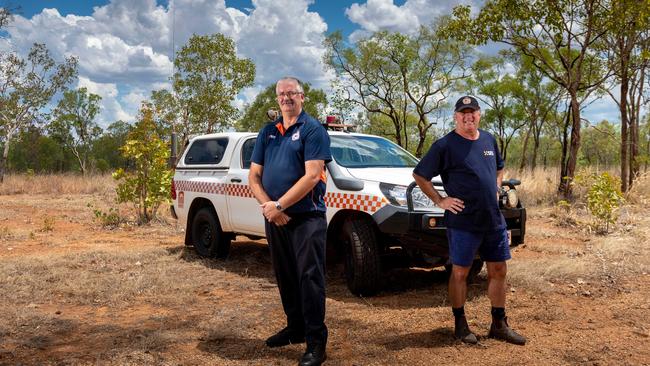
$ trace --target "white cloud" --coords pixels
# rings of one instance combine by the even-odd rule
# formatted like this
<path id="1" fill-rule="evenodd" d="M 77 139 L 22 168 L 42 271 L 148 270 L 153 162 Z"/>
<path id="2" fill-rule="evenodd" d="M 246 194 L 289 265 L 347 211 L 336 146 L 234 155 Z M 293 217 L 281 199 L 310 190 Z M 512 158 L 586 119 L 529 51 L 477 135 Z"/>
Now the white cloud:
<path id="1" fill-rule="evenodd" d="M 393 0 L 368 0 L 364 4 L 355 3 L 345 10 L 345 14 L 351 21 L 359 25 L 361 29 L 354 31 L 350 36 L 350 40 L 354 42 L 360 39 L 368 36 L 373 32 L 384 30 L 409 34 L 414 34 L 418 30 L 420 26 L 425 26 L 430 24 L 438 17 L 442 15 L 450 14 L 453 7 L 464 4 L 476 6 L 474 1 L 467 0 L 463 1 L 443 0 L 444 1 L 421 0 L 407 0 L 402 6 L 395 5 Z M 476 2 L 483 2 L 480 0 L 476 0 Z"/>
<path id="2" fill-rule="evenodd" d="M 323 88 L 327 78 L 324 72 L 322 61 L 324 50 L 322 44 L 328 26 L 317 13 L 309 12 L 307 8 L 310 2 L 305 0 L 253 0 L 255 7 L 242 24 L 242 29 L 239 35 L 238 48 L 241 54 L 252 58 L 256 65 L 258 76 L 256 81 L 264 87 L 273 83 L 282 76 L 292 75 Z"/>
<path id="3" fill-rule="evenodd" d="M 326 87 L 331 76 L 324 71 L 322 60 L 324 51 L 322 43 L 327 26 L 319 14 L 308 11 L 308 6 L 314 0 L 253 0 L 253 8 L 246 13 L 226 6 L 225 0 L 171 0 L 169 8 L 157 5 L 155 0 L 112 0 L 108 5 L 95 7 L 92 16 L 62 15 L 55 9 L 46 9 L 29 19 L 18 16 L 8 29 L 10 36 L 0 47 L 13 49 L 24 56 L 34 42 L 45 43 L 55 59 L 60 61 L 66 56 L 76 56 L 79 60 L 79 83 L 96 90 L 103 97 L 102 120 L 108 124 L 118 119 L 132 120 L 142 99 L 152 90 L 169 87 L 169 78 L 172 73 L 172 39 L 176 50 L 180 49 L 193 34 L 211 34 L 219 32 L 235 39 L 239 56 L 251 58 L 256 65 L 255 87 L 238 95 L 237 107 L 249 102 L 256 96 L 251 91 L 262 89 L 282 76 L 294 75 L 318 87 Z"/>
<path id="4" fill-rule="evenodd" d="M 401 6 L 396 6 L 392 0 L 369 0 L 364 4 L 353 3 L 345 12 L 348 17 L 351 21 L 360 25 L 365 30 L 373 32 L 381 30 L 388 30 L 407 33 L 410 33 L 417 29 L 420 23 L 417 15 L 412 13 L 405 5 Z"/>
<path id="5" fill-rule="evenodd" d="M 89 93 L 97 94 L 102 97 L 101 106 L 101 110 L 97 122 L 103 129 L 117 120 L 121 120 L 129 122 L 135 120 L 135 114 L 126 112 L 118 100 L 118 89 L 116 83 L 100 83 L 94 82 L 87 78 L 82 76 L 79 76 L 77 88 L 86 87 Z"/>

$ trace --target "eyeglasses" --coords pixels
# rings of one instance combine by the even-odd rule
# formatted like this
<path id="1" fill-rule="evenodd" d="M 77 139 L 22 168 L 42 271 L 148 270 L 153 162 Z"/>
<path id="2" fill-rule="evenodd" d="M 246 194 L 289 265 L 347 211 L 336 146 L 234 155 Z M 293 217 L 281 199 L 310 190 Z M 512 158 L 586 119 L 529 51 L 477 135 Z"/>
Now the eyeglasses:
<path id="1" fill-rule="evenodd" d="M 282 92 L 277 94 L 277 98 L 282 99 L 280 98 L 287 97 L 292 98 L 298 95 L 304 94 L 302 92 L 294 91 L 289 91 L 287 92 Z"/>

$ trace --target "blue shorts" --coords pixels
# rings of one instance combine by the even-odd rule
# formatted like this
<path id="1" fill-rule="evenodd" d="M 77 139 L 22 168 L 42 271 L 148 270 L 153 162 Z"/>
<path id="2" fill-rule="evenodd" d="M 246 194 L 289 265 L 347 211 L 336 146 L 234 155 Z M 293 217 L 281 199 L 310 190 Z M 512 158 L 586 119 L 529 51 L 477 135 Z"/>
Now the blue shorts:
<path id="1" fill-rule="evenodd" d="M 508 233 L 506 228 L 495 231 L 487 232 L 473 232 L 459 229 L 447 228 L 447 233 L 451 263 L 455 265 L 466 267 L 471 266 L 476 255 L 477 251 L 484 262 L 500 262 L 505 261 L 511 258 L 509 246 Z"/>

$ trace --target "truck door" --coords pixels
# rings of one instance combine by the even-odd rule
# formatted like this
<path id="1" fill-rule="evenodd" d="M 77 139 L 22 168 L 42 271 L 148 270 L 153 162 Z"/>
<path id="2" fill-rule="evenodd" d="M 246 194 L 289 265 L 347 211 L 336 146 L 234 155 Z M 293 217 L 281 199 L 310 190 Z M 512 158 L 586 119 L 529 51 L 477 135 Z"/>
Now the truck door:
<path id="1" fill-rule="evenodd" d="M 176 188 L 179 195 L 183 197 L 182 202 L 185 207 L 179 207 L 179 211 L 188 210 L 191 203 L 198 198 L 210 199 L 218 216 L 223 231 L 230 231 L 226 202 L 226 197 L 223 192 L 226 182 L 226 176 L 228 171 L 227 160 L 222 159 L 226 156 L 225 152 L 234 142 L 229 140 L 227 136 L 197 138 L 189 148 L 183 159 L 182 163 L 176 168 L 175 179 Z"/>
<path id="2" fill-rule="evenodd" d="M 252 137 L 243 139 L 239 142 L 232 157 L 230 168 L 226 181 L 228 182 L 227 199 L 228 210 L 233 231 L 241 233 L 263 236 L 265 235 L 264 220 L 261 209 L 248 184 L 248 176 L 251 162 L 251 158 L 256 139 L 253 135 Z"/>

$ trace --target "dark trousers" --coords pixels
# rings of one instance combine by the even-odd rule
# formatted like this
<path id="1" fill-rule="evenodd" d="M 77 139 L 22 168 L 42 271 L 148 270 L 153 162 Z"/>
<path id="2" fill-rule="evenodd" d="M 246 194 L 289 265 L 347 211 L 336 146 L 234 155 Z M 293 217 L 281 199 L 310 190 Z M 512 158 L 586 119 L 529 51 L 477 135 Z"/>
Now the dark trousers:
<path id="1" fill-rule="evenodd" d="M 307 343 L 327 343 L 327 328 L 324 323 L 325 311 L 325 253 L 327 222 L 324 214 L 318 213 L 309 214 L 294 215 L 287 225 L 277 226 L 267 221 L 265 226 L 267 239 L 270 247 L 272 261 L 284 311 L 287 317 L 287 324 L 289 328 L 299 333 L 304 332 Z"/>

